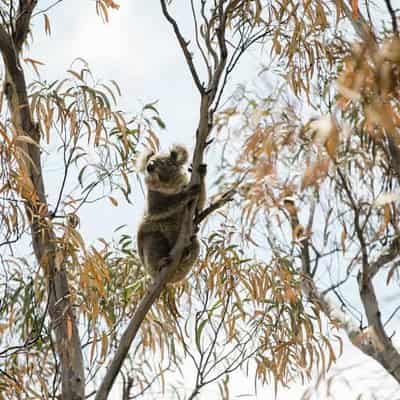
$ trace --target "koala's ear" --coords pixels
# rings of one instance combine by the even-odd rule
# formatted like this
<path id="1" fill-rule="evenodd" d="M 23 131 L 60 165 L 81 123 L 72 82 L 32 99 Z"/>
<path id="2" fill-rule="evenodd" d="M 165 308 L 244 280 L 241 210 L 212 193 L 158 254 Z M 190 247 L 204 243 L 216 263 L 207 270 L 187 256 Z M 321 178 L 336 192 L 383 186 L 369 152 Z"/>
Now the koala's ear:
<path id="1" fill-rule="evenodd" d="M 175 145 L 171 148 L 170 152 L 170 156 L 171 160 L 175 162 L 176 164 L 181 165 L 185 164 L 188 160 L 189 156 L 187 149 L 184 146 L 180 145 Z"/>
<path id="2" fill-rule="evenodd" d="M 145 149 L 138 157 L 136 161 L 136 168 L 138 172 L 142 172 L 144 171 L 149 160 L 155 153 L 154 151 L 147 149 Z"/>

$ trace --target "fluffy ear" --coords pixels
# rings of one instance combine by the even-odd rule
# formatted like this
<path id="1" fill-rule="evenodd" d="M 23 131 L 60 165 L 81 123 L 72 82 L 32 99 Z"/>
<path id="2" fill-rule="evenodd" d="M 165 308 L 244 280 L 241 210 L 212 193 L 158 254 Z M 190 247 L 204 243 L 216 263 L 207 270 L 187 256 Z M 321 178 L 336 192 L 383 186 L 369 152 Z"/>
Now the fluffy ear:
<path id="1" fill-rule="evenodd" d="M 136 160 L 136 167 L 137 171 L 142 172 L 144 171 L 149 160 L 155 153 L 154 151 L 148 149 L 144 149 L 144 151 L 140 154 Z"/>
<path id="2" fill-rule="evenodd" d="M 189 156 L 187 149 L 184 146 L 180 145 L 173 145 L 173 146 L 170 151 L 170 157 L 176 164 L 181 165 L 185 164 L 188 160 Z"/>

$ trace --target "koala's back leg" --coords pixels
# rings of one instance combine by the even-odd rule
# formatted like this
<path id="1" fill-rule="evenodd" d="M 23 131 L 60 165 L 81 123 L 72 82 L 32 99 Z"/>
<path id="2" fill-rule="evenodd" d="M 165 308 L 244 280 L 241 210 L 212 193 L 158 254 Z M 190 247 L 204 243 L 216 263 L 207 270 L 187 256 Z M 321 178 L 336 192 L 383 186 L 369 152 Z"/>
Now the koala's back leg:
<path id="1" fill-rule="evenodd" d="M 150 234 L 144 235 L 143 242 L 143 262 L 149 274 L 153 277 L 157 276 L 162 266 L 162 262 L 169 257 L 171 247 L 166 237 L 160 232 L 153 232 Z"/>
<path id="2" fill-rule="evenodd" d="M 185 248 L 183 256 L 181 261 L 175 273 L 170 282 L 177 282 L 183 279 L 187 276 L 198 257 L 200 252 L 200 243 L 198 239 L 194 236 L 191 240 L 191 245 Z"/>

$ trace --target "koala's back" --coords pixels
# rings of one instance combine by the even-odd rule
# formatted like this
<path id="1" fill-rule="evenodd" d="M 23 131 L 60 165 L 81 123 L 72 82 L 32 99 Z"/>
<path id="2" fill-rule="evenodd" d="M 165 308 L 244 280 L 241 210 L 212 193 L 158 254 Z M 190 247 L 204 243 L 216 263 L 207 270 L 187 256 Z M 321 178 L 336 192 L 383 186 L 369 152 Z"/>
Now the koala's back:
<path id="1" fill-rule="evenodd" d="M 158 232 L 162 234 L 166 237 L 171 249 L 176 242 L 179 234 L 182 221 L 182 213 L 177 213 L 161 219 L 154 220 L 151 214 L 145 215 L 143 219 L 139 228 L 144 235 L 151 235 Z"/>
<path id="2" fill-rule="evenodd" d="M 157 220 L 154 220 L 152 215 L 150 214 L 145 215 L 139 227 L 138 235 L 140 236 L 143 246 L 141 250 L 143 254 L 139 254 L 151 277 L 156 277 L 160 270 L 159 264 L 161 259 L 168 257 L 178 238 L 182 222 L 182 213 L 176 213 L 165 218 Z M 173 277 L 171 281 L 174 281 L 182 279 L 186 274 L 178 273 Z"/>

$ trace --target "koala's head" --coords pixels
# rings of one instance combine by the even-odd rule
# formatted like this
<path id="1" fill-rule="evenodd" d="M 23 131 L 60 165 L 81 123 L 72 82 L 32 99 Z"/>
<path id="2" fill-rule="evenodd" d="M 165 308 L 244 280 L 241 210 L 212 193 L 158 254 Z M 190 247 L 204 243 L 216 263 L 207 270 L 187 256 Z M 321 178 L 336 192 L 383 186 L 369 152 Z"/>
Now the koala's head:
<path id="1" fill-rule="evenodd" d="M 188 177 L 185 171 L 184 166 L 188 160 L 188 152 L 185 147 L 178 145 L 174 145 L 171 149 L 169 153 L 157 153 L 149 151 L 143 154 L 138 161 L 138 167 L 139 171 L 143 172 L 145 177 L 145 182 L 149 190 L 156 191 L 167 194 L 179 193 L 188 182 Z"/>

